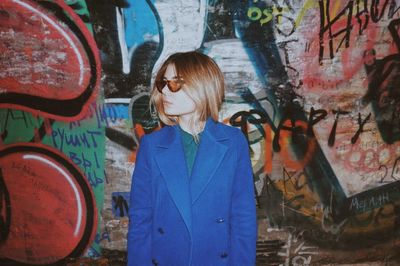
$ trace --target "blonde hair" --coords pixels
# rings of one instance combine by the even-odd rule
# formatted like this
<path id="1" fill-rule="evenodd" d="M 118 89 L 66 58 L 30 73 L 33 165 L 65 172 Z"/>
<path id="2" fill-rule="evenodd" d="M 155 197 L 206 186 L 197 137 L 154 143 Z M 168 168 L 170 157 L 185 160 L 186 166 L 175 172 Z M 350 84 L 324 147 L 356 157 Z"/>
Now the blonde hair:
<path id="1" fill-rule="evenodd" d="M 181 89 L 196 103 L 196 109 L 194 117 L 190 124 L 193 130 L 196 126 L 196 122 L 205 122 L 209 116 L 215 121 L 218 121 L 218 114 L 224 98 L 225 87 L 224 82 L 224 77 L 221 71 L 213 59 L 206 55 L 195 51 L 190 52 L 176 53 L 169 56 L 159 69 L 153 82 L 152 90 L 150 98 L 150 106 L 155 108 L 161 121 L 167 125 L 173 125 L 178 123 L 176 117 L 168 116 L 164 111 L 162 100 L 162 95 L 157 89 L 155 85 L 155 81 L 163 79 L 166 70 L 169 65 L 174 65 L 177 77 L 184 79 L 184 84 Z"/>

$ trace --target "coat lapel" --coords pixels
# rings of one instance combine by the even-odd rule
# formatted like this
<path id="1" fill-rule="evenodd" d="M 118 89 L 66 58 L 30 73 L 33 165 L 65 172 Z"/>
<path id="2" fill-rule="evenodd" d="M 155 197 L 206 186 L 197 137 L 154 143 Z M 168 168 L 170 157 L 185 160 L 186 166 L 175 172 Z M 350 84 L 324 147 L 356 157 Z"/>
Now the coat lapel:
<path id="1" fill-rule="evenodd" d="M 162 175 L 166 183 L 168 190 L 186 225 L 190 235 L 192 231 L 191 206 L 191 200 L 189 186 L 189 180 L 183 148 L 177 126 L 168 127 L 168 131 L 161 141 L 158 146 L 158 151 L 155 157 Z"/>
<path id="2" fill-rule="evenodd" d="M 205 128 L 201 136 L 201 138 L 194 165 L 193 164 L 192 174 L 190 178 L 190 189 L 192 204 L 196 201 L 212 179 L 215 173 L 222 161 L 228 148 L 224 143 L 228 138 L 226 135 L 210 117 L 206 123 Z"/>

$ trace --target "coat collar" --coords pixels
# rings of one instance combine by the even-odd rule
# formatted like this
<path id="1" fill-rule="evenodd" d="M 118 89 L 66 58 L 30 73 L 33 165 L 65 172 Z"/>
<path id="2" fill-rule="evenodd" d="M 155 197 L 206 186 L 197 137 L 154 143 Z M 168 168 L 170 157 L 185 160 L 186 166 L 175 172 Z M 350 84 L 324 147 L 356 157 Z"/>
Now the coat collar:
<path id="1" fill-rule="evenodd" d="M 207 135 L 216 141 L 223 141 L 229 139 L 225 132 L 218 127 L 218 123 L 213 120 L 212 118 L 207 118 L 206 122 L 202 136 Z M 167 126 L 167 128 L 166 135 L 162 138 L 158 144 L 159 147 L 166 148 L 170 148 L 170 146 L 175 145 L 176 138 L 181 136 L 177 133 L 179 133 L 179 125 L 175 125 L 173 126 Z"/>
<path id="2" fill-rule="evenodd" d="M 193 167 L 191 178 L 188 174 L 184 152 L 178 125 L 166 127 L 166 133 L 159 142 L 156 156 L 156 160 L 162 175 L 167 185 L 169 192 L 177 207 L 190 233 L 192 224 L 191 216 L 191 207 L 200 196 L 212 179 L 215 173 L 222 161 L 227 150 L 226 142 L 229 138 L 217 123 L 208 117 L 205 127 L 203 131 Z"/>

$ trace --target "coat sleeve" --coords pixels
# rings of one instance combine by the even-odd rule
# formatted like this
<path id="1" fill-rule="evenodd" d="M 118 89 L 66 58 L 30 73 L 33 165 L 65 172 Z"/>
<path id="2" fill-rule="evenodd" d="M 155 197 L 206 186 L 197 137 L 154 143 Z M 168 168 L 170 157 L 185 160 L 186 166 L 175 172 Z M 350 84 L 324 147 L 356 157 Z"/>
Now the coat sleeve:
<path id="1" fill-rule="evenodd" d="M 253 178 L 249 149 L 247 141 L 244 135 L 240 132 L 238 140 L 238 160 L 236 165 L 236 169 L 233 182 L 231 205 L 231 244 L 230 265 L 239 265 L 244 266 L 251 265 L 255 265 L 257 233 L 256 208 Z"/>
<path id="2" fill-rule="evenodd" d="M 146 136 L 142 136 L 136 158 L 135 166 L 132 178 L 132 183 L 130 195 L 129 218 L 129 226 L 127 240 L 127 244 L 128 266 L 141 266 L 151 264 L 151 237 L 152 219 L 151 170 L 149 157 L 149 148 L 147 142 Z"/>

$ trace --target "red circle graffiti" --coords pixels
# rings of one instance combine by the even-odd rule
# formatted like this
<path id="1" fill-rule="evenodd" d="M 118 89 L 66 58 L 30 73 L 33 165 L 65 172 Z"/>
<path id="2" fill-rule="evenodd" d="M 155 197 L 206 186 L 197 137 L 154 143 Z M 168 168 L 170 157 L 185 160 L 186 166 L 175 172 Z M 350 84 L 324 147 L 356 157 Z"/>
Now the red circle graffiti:
<path id="1" fill-rule="evenodd" d="M 74 11 L 62 1 L 58 0 L 47 2 L 45 7 L 40 4 L 45 1 L 39 2 L 24 0 L 1 0 L 0 7 L 0 107 L 20 109 L 51 118 L 69 121 L 81 118 L 85 115 L 84 108 L 88 108 L 88 104 L 95 98 L 99 85 L 101 67 L 97 48 L 93 37 L 84 23 Z"/>
<path id="2" fill-rule="evenodd" d="M 26 2 L 1 1 L 0 8 L 3 14 L 0 18 L 0 51 L 1 56 L 0 65 L 2 72 L 0 80 L 3 92 L 12 92 L 35 95 L 41 97 L 61 99 L 70 99 L 78 96 L 89 85 L 90 71 L 89 61 L 82 45 L 67 25 L 62 25 L 58 19 L 39 6 Z"/>
<path id="3" fill-rule="evenodd" d="M 52 148 L 37 144 L 26 144 L 22 145 L 11 145 L 0 151 L 1 174 L 8 192 L 11 210 L 11 221 L 7 238 L 0 248 L 0 257 L 5 257 L 20 262 L 32 264 L 47 264 L 54 263 L 71 255 L 80 254 L 94 238 L 97 227 L 97 217 L 94 198 L 88 183 L 78 169 L 62 154 Z"/>
<path id="4" fill-rule="evenodd" d="M 382 143 L 377 143 L 372 147 L 365 147 L 365 149 L 361 143 L 350 144 L 348 137 L 343 137 L 338 139 L 335 143 L 335 147 L 336 158 L 340 158 L 341 166 L 349 171 L 353 172 L 357 172 L 361 175 L 379 171 L 378 170 L 381 165 L 380 158 L 384 152 L 389 153 L 385 157 L 389 158 L 385 163 L 385 165 L 392 165 L 396 158 L 396 147 L 393 145 L 389 145 Z M 347 147 L 346 151 L 344 152 L 339 148 L 342 146 Z"/>

